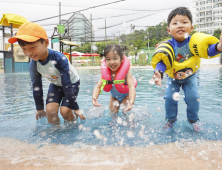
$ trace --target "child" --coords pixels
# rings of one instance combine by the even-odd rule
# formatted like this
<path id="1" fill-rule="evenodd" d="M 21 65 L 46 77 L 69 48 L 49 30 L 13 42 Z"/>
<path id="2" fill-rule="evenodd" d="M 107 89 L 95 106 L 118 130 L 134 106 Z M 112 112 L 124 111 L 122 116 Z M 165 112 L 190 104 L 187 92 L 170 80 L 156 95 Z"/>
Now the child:
<path id="1" fill-rule="evenodd" d="M 127 104 L 125 111 L 129 111 L 134 103 L 135 99 L 135 90 L 133 78 L 131 72 L 129 71 L 130 63 L 127 63 L 128 59 L 123 55 L 123 51 L 119 45 L 108 45 L 104 50 L 105 61 L 101 64 L 101 69 L 102 75 L 93 92 L 92 98 L 92 102 L 94 106 L 100 106 L 102 105 L 98 103 L 98 98 L 101 90 L 104 86 L 104 91 L 108 86 L 109 84 L 110 88 L 105 91 L 110 91 L 110 97 L 109 108 L 111 112 L 112 113 L 116 116 L 118 112 L 120 104 L 124 104 L 125 105 Z M 119 88 L 115 82 L 117 78 L 122 72 L 122 76 L 123 81 L 121 87 Z M 129 89 L 127 93 L 119 92 L 119 91 L 123 90 L 123 92 L 126 85 L 128 89 Z M 126 65 L 127 68 L 124 76 L 123 70 Z M 106 79 L 104 82 L 104 80 L 107 76 L 108 78 L 110 74 L 110 80 Z M 105 71 L 107 71 L 106 75 L 105 73 L 104 75 Z"/>
<path id="2" fill-rule="evenodd" d="M 187 114 L 188 122 L 191 124 L 195 131 L 203 131 L 204 128 L 200 121 L 198 116 L 199 106 L 199 98 L 197 88 L 197 84 L 196 71 L 200 66 L 200 57 L 209 58 L 216 57 L 222 50 L 222 38 L 220 38 L 220 43 L 215 37 L 205 34 L 201 33 L 197 33 L 191 37 L 189 35 L 193 30 L 192 21 L 192 17 L 191 13 L 187 8 L 183 7 L 179 7 L 171 11 L 169 15 L 167 20 L 168 26 L 167 31 L 172 37 L 172 39 L 162 43 L 157 47 L 151 63 L 155 70 L 153 77 L 152 77 L 157 85 L 161 86 L 161 78 L 163 78 L 163 74 L 166 70 L 167 74 L 166 93 L 165 97 L 166 123 L 163 129 L 168 131 L 172 129 L 174 123 L 177 119 L 177 107 L 178 103 L 176 98 L 181 86 L 184 91 L 185 97 L 185 101 L 187 105 Z M 198 43 L 205 43 L 200 39 L 205 36 L 209 37 L 214 43 L 203 44 L 207 47 L 205 49 L 203 45 L 201 45 L 202 49 L 200 51 Z M 201 37 L 197 38 L 192 38 L 196 36 L 196 35 Z M 197 43 L 193 43 L 193 41 L 198 41 Z M 165 57 L 161 57 L 162 54 Z"/>
<path id="3" fill-rule="evenodd" d="M 84 119 L 85 121 L 85 116 L 81 114 L 79 107 L 76 100 L 79 90 L 80 81 L 76 70 L 70 63 L 66 57 L 61 53 L 47 48 L 49 44 L 46 32 L 43 27 L 35 23 L 25 23 L 19 27 L 18 31 L 15 37 L 11 37 L 7 42 L 12 43 L 18 42 L 24 54 L 32 59 L 29 65 L 29 70 L 32 84 L 33 88 L 33 96 L 35 101 L 36 109 L 36 119 L 38 119 L 46 116 L 49 123 L 58 123 L 59 121 L 58 112 L 61 101 L 62 103 L 60 108 L 60 112 L 64 119 L 68 121 L 75 119 L 72 110 L 73 110 L 77 117 L 79 116 L 81 120 Z M 47 97 L 46 102 L 46 111 L 45 113 L 43 99 L 42 76 L 51 81 L 49 88 Z"/>

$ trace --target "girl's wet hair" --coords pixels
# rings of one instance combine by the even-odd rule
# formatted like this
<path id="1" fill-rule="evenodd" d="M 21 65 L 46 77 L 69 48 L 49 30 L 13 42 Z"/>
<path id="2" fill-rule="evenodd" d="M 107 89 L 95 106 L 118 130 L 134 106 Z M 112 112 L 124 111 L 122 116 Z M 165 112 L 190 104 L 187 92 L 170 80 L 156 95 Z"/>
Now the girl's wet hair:
<path id="1" fill-rule="evenodd" d="M 169 15 L 168 16 L 167 20 L 168 28 L 173 17 L 175 17 L 177 15 L 184 15 L 188 17 L 192 25 L 192 15 L 189 9 L 185 7 L 179 7 L 171 11 Z"/>
<path id="2" fill-rule="evenodd" d="M 119 45 L 115 44 L 113 45 L 108 45 L 103 51 L 100 55 L 100 57 L 101 57 L 105 56 L 105 58 L 107 54 L 111 51 L 118 54 L 119 55 L 121 60 L 123 59 L 123 50 Z"/>

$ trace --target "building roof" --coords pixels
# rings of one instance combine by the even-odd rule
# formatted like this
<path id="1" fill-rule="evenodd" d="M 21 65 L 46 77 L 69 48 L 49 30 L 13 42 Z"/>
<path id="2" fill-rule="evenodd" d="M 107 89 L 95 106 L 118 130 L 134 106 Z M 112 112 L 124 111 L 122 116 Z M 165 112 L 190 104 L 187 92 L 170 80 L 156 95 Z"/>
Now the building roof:
<path id="1" fill-rule="evenodd" d="M 1 19 L 0 24 L 3 26 L 10 26 L 11 22 L 12 23 L 12 27 L 15 28 L 19 28 L 21 24 L 29 22 L 27 19 L 19 15 L 10 13 L 5 13 Z"/>
<path id="2" fill-rule="evenodd" d="M 67 45 L 76 46 L 81 46 L 70 41 L 60 40 L 62 42 Z"/>

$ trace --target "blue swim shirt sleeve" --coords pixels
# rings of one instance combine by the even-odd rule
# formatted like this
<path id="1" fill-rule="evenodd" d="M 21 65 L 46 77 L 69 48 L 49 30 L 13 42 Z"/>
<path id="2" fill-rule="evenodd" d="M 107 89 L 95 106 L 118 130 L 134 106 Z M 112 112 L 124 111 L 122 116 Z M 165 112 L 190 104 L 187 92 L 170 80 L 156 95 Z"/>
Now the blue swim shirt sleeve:
<path id="1" fill-rule="evenodd" d="M 43 92 L 42 85 L 42 78 L 41 74 L 37 71 L 37 62 L 32 60 L 29 65 L 29 70 L 32 84 L 33 92 L 33 97 L 35 102 L 36 108 L 36 110 L 44 110 Z"/>
<path id="2" fill-rule="evenodd" d="M 208 47 L 208 56 L 214 56 L 220 53 L 221 53 L 221 52 L 217 50 L 217 45 L 218 43 L 211 45 Z"/>
<path id="3" fill-rule="evenodd" d="M 154 71 L 155 72 L 157 70 L 163 71 L 161 72 L 164 73 L 166 69 L 166 65 L 162 62 L 164 61 L 159 61 L 161 62 L 158 62 Z"/>
<path id="4" fill-rule="evenodd" d="M 65 57 L 61 57 L 58 61 L 57 68 L 59 69 L 61 77 L 61 81 L 63 90 L 65 95 L 69 101 L 74 100 L 74 96 L 75 96 L 72 86 L 72 84 L 69 71 L 69 62 L 67 58 Z M 71 105 L 74 102 L 70 102 Z M 72 107 L 74 107 L 73 105 Z"/>

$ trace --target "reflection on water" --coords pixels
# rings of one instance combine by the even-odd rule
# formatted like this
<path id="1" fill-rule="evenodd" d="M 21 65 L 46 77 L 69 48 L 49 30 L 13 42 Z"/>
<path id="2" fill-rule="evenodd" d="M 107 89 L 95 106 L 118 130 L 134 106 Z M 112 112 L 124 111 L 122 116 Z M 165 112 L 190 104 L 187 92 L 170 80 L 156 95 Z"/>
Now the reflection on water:
<path id="1" fill-rule="evenodd" d="M 71 124 L 65 124 L 63 119 L 60 115 L 60 125 L 56 126 L 48 125 L 46 118 L 35 121 L 35 107 L 32 95 L 31 84 L 29 74 L 0 74 L 0 129 L 0 137 L 14 138 L 23 141 L 31 143 L 50 143 L 70 145 L 76 142 L 88 144 L 100 145 L 123 146 L 127 145 L 132 146 L 145 146 L 155 144 L 164 144 L 172 142 L 194 142 L 198 140 L 222 140 L 222 106 L 221 102 L 222 98 L 222 69 L 218 68 L 202 68 L 198 73 L 198 84 L 200 99 L 200 106 L 199 117 L 206 129 L 204 133 L 198 133 L 194 131 L 186 120 L 186 106 L 184 100 L 184 95 L 181 89 L 178 110 L 178 120 L 174 127 L 173 131 L 167 133 L 162 131 L 164 123 L 164 102 L 163 97 L 165 94 L 165 86 L 166 78 L 163 79 L 163 86 L 153 86 L 148 83 L 153 74 L 153 70 L 145 69 L 132 69 L 133 76 L 139 80 L 136 90 L 136 97 L 135 106 L 131 112 L 126 115 L 120 112 L 118 118 L 113 119 L 108 110 L 109 100 L 109 93 L 104 93 L 99 97 L 99 101 L 103 106 L 103 108 L 93 108 L 91 102 L 91 96 L 94 88 L 100 77 L 100 70 L 78 70 L 81 80 L 80 91 L 77 99 L 80 107 L 88 118 L 86 121 L 78 121 Z M 49 82 L 43 79 L 44 100 L 46 98 Z"/>

